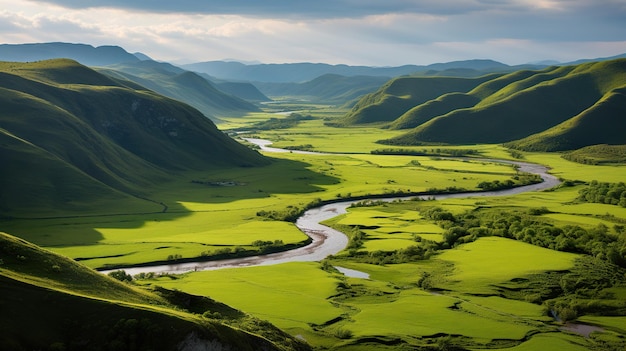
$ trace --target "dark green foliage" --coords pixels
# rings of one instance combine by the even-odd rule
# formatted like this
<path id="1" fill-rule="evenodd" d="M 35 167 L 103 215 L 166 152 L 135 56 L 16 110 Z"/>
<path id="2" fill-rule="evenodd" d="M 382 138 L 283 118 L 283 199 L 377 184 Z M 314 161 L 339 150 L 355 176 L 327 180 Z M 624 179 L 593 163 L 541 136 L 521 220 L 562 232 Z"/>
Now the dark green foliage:
<path id="1" fill-rule="evenodd" d="M 626 207 L 626 185 L 624 182 L 614 183 L 599 182 L 594 180 L 586 187 L 579 191 L 579 195 L 576 200 L 584 202 L 607 204 L 616 205 L 622 207 Z"/>
<path id="2" fill-rule="evenodd" d="M 262 210 L 257 212 L 256 215 L 260 217 L 264 217 L 268 219 L 275 220 L 290 222 L 295 222 L 299 216 L 303 214 L 307 210 L 318 206 L 322 204 L 322 200 L 318 198 L 308 204 L 302 208 L 290 205 L 284 210 L 280 211 L 270 210 L 271 211 Z"/>
<path id="3" fill-rule="evenodd" d="M 123 270 L 118 270 L 108 273 L 108 276 L 123 282 L 131 282 L 133 279 L 132 275 L 128 274 Z"/>
<path id="4" fill-rule="evenodd" d="M 560 251 L 580 253 L 621 266 L 626 268 L 626 236 L 612 234 L 606 226 L 602 225 L 589 229 L 578 226 L 568 225 L 560 227 L 553 225 L 537 216 L 542 210 L 535 211 L 531 214 L 511 211 L 486 211 L 476 210 L 455 216 L 435 206 L 421 212 L 424 217 L 434 220 L 445 229 L 444 236 L 444 242 L 450 247 L 460 243 L 470 242 L 481 236 L 500 236 L 518 240 L 542 247 Z"/>
<path id="5" fill-rule="evenodd" d="M 489 182 L 484 181 L 484 182 L 479 183 L 477 187 L 483 190 L 488 191 L 496 190 L 507 189 L 519 186 L 534 184 L 542 182 L 542 179 L 539 175 L 527 173 L 520 173 L 510 179 L 508 179 L 503 182 L 496 180 Z"/>

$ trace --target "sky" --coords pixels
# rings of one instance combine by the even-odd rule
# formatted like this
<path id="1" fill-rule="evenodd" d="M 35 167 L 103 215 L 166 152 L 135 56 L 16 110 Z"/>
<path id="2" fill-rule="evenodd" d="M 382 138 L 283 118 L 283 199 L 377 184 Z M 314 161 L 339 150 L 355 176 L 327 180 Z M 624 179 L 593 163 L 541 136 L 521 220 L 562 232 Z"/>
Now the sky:
<path id="1" fill-rule="evenodd" d="M 229 59 L 259 63 L 316 62 L 335 64 L 379 66 L 420 65 L 471 59 L 491 59 L 512 65 L 549 60 L 568 62 L 583 58 L 607 57 L 626 53 L 626 0 L 199 0 L 0 0 L 0 43 L 9 44 L 46 42 L 68 42 L 95 45 L 118 45 L 130 52 L 141 52 L 157 60 L 184 63 Z"/>

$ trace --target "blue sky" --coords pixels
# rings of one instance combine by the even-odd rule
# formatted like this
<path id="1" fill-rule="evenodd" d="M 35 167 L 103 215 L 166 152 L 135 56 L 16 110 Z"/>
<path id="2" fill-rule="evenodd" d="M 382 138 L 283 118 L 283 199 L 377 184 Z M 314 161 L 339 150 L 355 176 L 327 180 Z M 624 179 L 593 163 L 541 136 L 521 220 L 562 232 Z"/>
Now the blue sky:
<path id="1" fill-rule="evenodd" d="M 230 58 L 268 63 L 299 62 L 322 62 L 336 64 L 391 66 L 406 64 L 426 64 L 478 58 L 494 59 L 509 64 L 518 64 L 543 60 L 571 61 L 581 58 L 603 57 L 626 53 L 626 0 L 324 0 L 141 0 L 135 1 L 113 0 L 0 0 L 0 42 L 10 44 L 59 41 L 100 45 L 119 45 L 131 52 L 140 51 L 158 60 L 186 63 Z"/>

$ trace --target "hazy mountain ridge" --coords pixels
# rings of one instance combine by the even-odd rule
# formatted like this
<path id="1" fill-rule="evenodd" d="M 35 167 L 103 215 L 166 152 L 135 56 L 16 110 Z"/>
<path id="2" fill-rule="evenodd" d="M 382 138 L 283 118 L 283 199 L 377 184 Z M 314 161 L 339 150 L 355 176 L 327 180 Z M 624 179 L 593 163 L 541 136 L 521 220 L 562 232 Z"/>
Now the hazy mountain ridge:
<path id="1" fill-rule="evenodd" d="M 53 60 L 34 63 L 0 63 L 0 104 L 4 107 L 0 113 L 0 136 L 3 140 L 0 156 L 2 164 L 12 164 L 10 172 L 2 174 L 0 208 L 37 213 L 37 209 L 79 208 L 79 204 L 102 198 L 126 198 L 130 194 L 141 194 L 144 186 L 168 177 L 171 171 L 223 167 L 262 165 L 266 163 L 262 156 L 236 142 L 219 131 L 211 121 L 189 106 L 135 86 L 129 87 L 125 81 L 117 81 L 70 60 Z M 59 173 L 50 173 L 39 168 L 44 164 Z M 67 179 L 59 178 L 62 173 Z M 60 76 L 63 83 L 57 83 Z"/>
<path id="2" fill-rule="evenodd" d="M 489 72 L 512 69 L 507 65 L 491 60 L 468 60 L 445 63 L 438 63 L 424 66 L 416 65 L 407 65 L 392 67 L 355 66 L 343 65 L 333 65 L 321 63 L 306 63 L 262 64 L 247 65 L 237 62 L 211 61 L 182 65 L 183 68 L 193 71 L 202 72 L 221 79 L 241 80 L 257 82 L 286 83 L 299 83 L 306 82 L 327 74 L 332 74 L 344 76 L 372 76 L 393 77 L 431 71 L 438 71 L 457 68 L 462 68 Z"/>
<path id="3" fill-rule="evenodd" d="M 554 151 L 569 150 L 601 143 L 626 144 L 626 134 L 619 132 L 624 130 L 624 89 L 626 85 L 626 58 L 617 60 L 587 63 L 573 66 L 552 67 L 539 71 L 520 71 L 489 81 L 469 92 L 467 96 L 479 99 L 473 107 L 468 99 L 464 105 L 449 104 L 447 109 L 443 108 L 433 112 L 427 110 L 436 100 L 423 105 L 418 105 L 393 122 L 392 127 L 410 127 L 414 129 L 403 135 L 385 142 L 406 145 L 425 143 L 500 143 L 509 142 L 509 146 L 530 150 Z M 447 100 L 450 96 L 439 96 L 439 101 Z M 344 120 L 350 120 L 349 114 Z"/>
<path id="4" fill-rule="evenodd" d="M 325 74 L 314 79 L 303 83 L 276 83 L 256 82 L 255 85 L 265 94 L 269 96 L 295 96 L 314 99 L 317 102 L 336 104 L 341 104 L 358 98 L 363 95 L 376 90 L 383 84 L 388 81 L 391 77 L 379 76 L 354 76 L 350 77 L 334 74 Z"/>

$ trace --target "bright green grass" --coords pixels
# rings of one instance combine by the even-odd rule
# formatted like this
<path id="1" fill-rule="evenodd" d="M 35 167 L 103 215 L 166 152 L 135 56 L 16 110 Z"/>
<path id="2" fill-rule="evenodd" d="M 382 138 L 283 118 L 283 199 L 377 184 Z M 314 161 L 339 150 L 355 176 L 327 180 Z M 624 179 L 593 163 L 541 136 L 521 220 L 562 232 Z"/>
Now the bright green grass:
<path id="1" fill-rule="evenodd" d="M 341 260 L 337 262 L 339 266 L 364 272 L 369 274 L 371 280 L 387 282 L 400 286 L 415 285 L 417 281 L 421 278 L 424 272 L 429 272 L 440 266 L 440 262 L 433 261 L 431 260 L 414 263 L 409 263 L 389 265 L 385 266 L 354 262 L 347 260 Z"/>
<path id="2" fill-rule="evenodd" d="M 308 328 L 308 323 L 322 324 L 341 315 L 345 311 L 332 305 L 327 298 L 336 293 L 337 279 L 330 274 L 320 269 L 319 263 L 292 263 L 270 266 L 264 266 L 236 269 L 228 269 L 190 273 L 173 280 L 163 277 L 151 283 L 173 289 L 179 289 L 189 293 L 207 296 L 263 319 L 267 320 L 281 328 L 288 330 L 292 328 Z"/>
<path id="3" fill-rule="evenodd" d="M 549 270 L 564 270 L 572 267 L 577 255 L 568 253 L 559 252 L 508 239 L 497 237 L 483 237 L 474 242 L 462 245 L 452 250 L 448 250 L 439 255 L 436 259 L 452 262 L 455 266 L 453 274 L 447 278 L 455 290 L 477 293 L 487 293 L 491 291 L 490 284 L 507 281 L 514 278 Z"/>
<path id="4" fill-rule="evenodd" d="M 440 295 L 433 295 L 425 292 L 413 291 L 400 293 L 399 298 L 395 301 L 377 304 L 357 305 L 363 309 L 351 318 L 355 321 L 345 327 L 353 331 L 356 336 L 374 335 L 399 336 L 409 335 L 418 336 L 429 336 L 441 333 L 467 336 L 485 341 L 496 339 L 522 339 L 533 327 L 511 320 L 501 321 L 479 315 L 449 308 L 459 301 L 451 297 Z"/>
<path id="5" fill-rule="evenodd" d="M 477 296 L 469 296 L 465 297 L 469 303 L 476 305 L 483 309 L 491 310 L 502 315 L 510 315 L 520 317 L 538 319 L 543 319 L 549 322 L 550 318 L 544 315 L 542 306 L 523 301 L 511 300 L 496 296 L 483 297 Z"/>
<path id="6" fill-rule="evenodd" d="M 588 323 L 594 325 L 605 327 L 616 331 L 622 333 L 626 333 L 626 316 L 583 316 L 577 319 L 577 321 L 583 323 Z"/>
<path id="7" fill-rule="evenodd" d="M 544 351 L 561 351 L 565 350 L 570 351 L 588 351 L 589 349 L 581 344 L 580 338 L 559 333 L 551 333 L 547 334 L 539 334 L 535 335 L 529 340 L 517 346 L 511 348 L 495 349 L 490 349 L 490 351 L 535 351 L 539 350 Z M 474 349 L 477 351 L 482 349 Z"/>
<path id="8" fill-rule="evenodd" d="M 552 169 L 551 173 L 560 178 L 572 180 L 580 180 L 588 182 L 595 180 L 607 182 L 617 182 L 624 181 L 624 166 L 596 165 L 586 165 L 566 160 L 560 157 L 559 153 L 529 153 L 526 157 L 528 161 L 541 164 L 549 165 Z"/>

